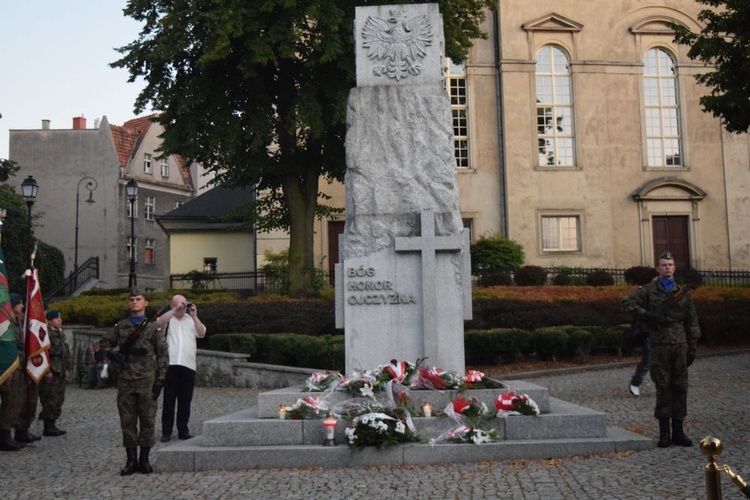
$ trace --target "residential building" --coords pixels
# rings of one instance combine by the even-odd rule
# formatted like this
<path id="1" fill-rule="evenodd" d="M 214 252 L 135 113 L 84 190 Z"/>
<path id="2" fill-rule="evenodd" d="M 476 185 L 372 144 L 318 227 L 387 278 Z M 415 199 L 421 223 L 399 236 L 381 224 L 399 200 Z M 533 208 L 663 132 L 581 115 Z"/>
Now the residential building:
<path id="1" fill-rule="evenodd" d="M 195 271 L 209 273 L 220 273 L 256 271 L 255 266 L 257 249 L 254 237 L 254 229 L 248 221 L 251 208 L 255 196 L 253 188 L 230 188 L 219 186 L 207 191 L 175 209 L 156 217 L 157 222 L 168 236 L 168 245 L 171 274 L 185 274 Z"/>
<path id="2" fill-rule="evenodd" d="M 77 251 L 79 266 L 90 257 L 100 257 L 100 288 L 120 288 L 128 286 L 131 252 L 134 248 L 137 284 L 148 289 L 162 289 L 168 281 L 170 267 L 166 236 L 156 222 L 156 216 L 172 210 L 193 197 L 194 187 L 189 165 L 178 155 L 162 157 L 159 150 L 162 127 L 149 116 L 133 119 L 120 126 L 108 124 L 106 116 L 87 129 L 85 117 L 73 118 L 73 129 L 51 129 L 49 121 L 43 120 L 40 130 L 10 130 L 9 159 L 18 163 L 22 177 L 33 176 L 41 187 L 33 210 L 39 217 L 39 226 L 35 233 L 36 237 L 62 250 L 66 260 L 66 275 L 73 270 Z M 124 188 L 131 179 L 137 181 L 139 188 L 137 199 L 131 205 Z M 134 237 L 131 241 L 131 222 Z M 90 196 L 94 203 L 86 203 Z"/>

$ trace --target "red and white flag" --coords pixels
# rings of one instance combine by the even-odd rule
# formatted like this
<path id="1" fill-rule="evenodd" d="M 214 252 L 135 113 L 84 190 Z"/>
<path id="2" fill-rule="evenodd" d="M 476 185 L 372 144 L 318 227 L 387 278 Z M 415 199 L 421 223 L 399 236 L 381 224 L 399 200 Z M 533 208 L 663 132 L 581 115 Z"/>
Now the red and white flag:
<path id="1" fill-rule="evenodd" d="M 26 370 L 30 377 L 38 384 L 50 369 L 50 359 L 49 354 L 50 344 L 42 295 L 37 270 L 32 266 L 31 270 L 26 271 L 27 283 L 27 291 L 24 327 L 25 337 Z"/>

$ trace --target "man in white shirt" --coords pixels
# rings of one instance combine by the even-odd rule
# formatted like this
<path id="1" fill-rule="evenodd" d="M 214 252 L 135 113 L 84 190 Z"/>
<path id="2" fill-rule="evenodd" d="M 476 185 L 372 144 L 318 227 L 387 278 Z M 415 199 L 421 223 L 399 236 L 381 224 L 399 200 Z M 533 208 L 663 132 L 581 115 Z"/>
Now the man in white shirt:
<path id="1" fill-rule="evenodd" d="M 162 415 L 162 442 L 170 441 L 175 419 L 175 403 L 177 403 L 177 413 L 176 417 L 178 438 L 183 440 L 192 438 L 188 426 L 191 402 L 194 390 L 197 352 L 197 346 L 196 339 L 205 337 L 206 327 L 198 318 L 196 305 L 188 302 L 183 295 L 174 295 L 171 302 L 171 309 L 157 319 L 157 323 L 160 328 L 165 329 L 169 358 L 169 365 L 167 371 L 164 390 L 164 399 Z"/>

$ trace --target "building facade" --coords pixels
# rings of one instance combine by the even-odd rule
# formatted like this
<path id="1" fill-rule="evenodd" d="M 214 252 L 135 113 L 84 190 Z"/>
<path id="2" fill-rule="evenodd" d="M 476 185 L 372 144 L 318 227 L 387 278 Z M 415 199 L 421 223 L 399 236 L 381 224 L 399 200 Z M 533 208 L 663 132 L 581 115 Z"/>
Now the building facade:
<path id="1" fill-rule="evenodd" d="M 90 257 L 100 257 L 100 288 L 122 288 L 128 286 L 131 252 L 134 251 L 137 284 L 148 289 L 161 289 L 168 285 L 170 264 L 166 235 L 156 223 L 155 215 L 170 211 L 193 197 L 194 189 L 189 165 L 177 154 L 162 158 L 159 153 L 161 126 L 151 121 L 151 117 L 136 118 L 120 126 L 110 125 L 105 116 L 91 128 L 87 128 L 85 118 L 73 118 L 73 129 L 52 129 L 45 119 L 40 130 L 10 130 L 9 159 L 18 163 L 21 175 L 34 177 L 41 187 L 33 211 L 41 216 L 35 233 L 38 238 L 62 250 L 66 259 L 66 275 L 74 269 L 76 253 L 79 266 Z M 139 188 L 137 199 L 131 204 L 124 188 L 131 179 L 137 181 Z M 131 206 L 133 236 L 131 241 Z"/>
<path id="2" fill-rule="evenodd" d="M 668 248 L 676 257 L 678 268 L 750 270 L 750 140 L 748 134 L 731 134 L 724 131 L 719 120 L 701 110 L 698 99 L 710 91 L 696 82 L 695 75 L 710 69 L 687 58 L 688 47 L 676 45 L 670 23 L 682 24 L 696 32 L 702 29 L 697 16 L 703 6 L 692 0 L 593 2 L 566 0 L 551 2 L 502 0 L 483 24 L 489 38 L 476 41 L 465 64 L 446 63 L 446 89 L 451 99 L 461 214 L 474 240 L 484 235 L 500 234 L 523 244 L 527 265 L 620 268 L 654 264 L 655 257 Z M 331 221 L 319 232 L 328 236 L 328 256 L 334 256 L 338 221 Z M 338 186 L 330 190 L 338 198 Z"/>

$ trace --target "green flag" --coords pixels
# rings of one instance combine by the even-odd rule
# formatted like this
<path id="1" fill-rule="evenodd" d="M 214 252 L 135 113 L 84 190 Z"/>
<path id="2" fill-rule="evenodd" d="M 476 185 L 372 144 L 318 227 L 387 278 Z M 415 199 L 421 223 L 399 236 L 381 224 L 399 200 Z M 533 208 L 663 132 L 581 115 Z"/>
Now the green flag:
<path id="1" fill-rule="evenodd" d="M 12 320 L 13 314 L 9 294 L 4 257 L 1 243 L 0 246 L 0 385 L 19 367 L 18 350 L 16 339 L 16 325 Z"/>

